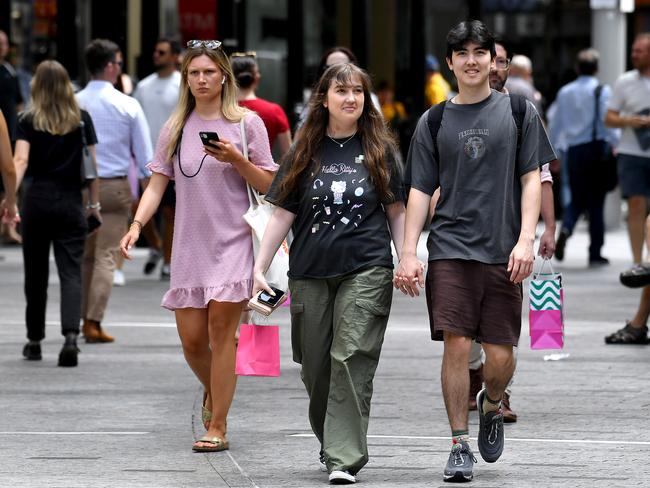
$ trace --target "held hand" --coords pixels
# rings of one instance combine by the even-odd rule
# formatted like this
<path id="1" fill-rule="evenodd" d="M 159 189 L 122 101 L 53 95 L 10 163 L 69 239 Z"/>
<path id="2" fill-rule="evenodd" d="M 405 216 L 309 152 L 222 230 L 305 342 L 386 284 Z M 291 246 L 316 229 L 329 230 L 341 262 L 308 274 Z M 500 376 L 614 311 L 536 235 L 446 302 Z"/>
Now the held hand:
<path id="1" fill-rule="evenodd" d="M 404 254 L 397 268 L 393 282 L 395 288 L 400 289 L 402 293 L 410 295 L 412 297 L 419 296 L 418 286 L 424 289 L 424 276 L 423 278 L 424 263 L 418 260 L 415 254 Z"/>
<path id="2" fill-rule="evenodd" d="M 253 277 L 254 279 L 252 294 L 252 296 L 256 296 L 259 291 L 263 290 L 270 294 L 271 296 L 275 296 L 275 294 L 267 282 L 263 272 L 260 270 L 254 269 Z"/>
<path id="3" fill-rule="evenodd" d="M 556 244 L 555 239 L 555 235 L 554 231 L 550 229 L 546 229 L 540 238 L 540 242 L 538 251 L 538 255 L 549 259 L 553 256 L 555 249 Z"/>
<path id="4" fill-rule="evenodd" d="M 205 145 L 203 147 L 205 153 L 224 163 L 236 164 L 245 162 L 243 155 L 237 148 L 236 146 L 226 139 L 222 139 L 218 142 L 214 141 L 208 141 L 216 147 L 215 148 Z"/>
<path id="5" fill-rule="evenodd" d="M 132 257 L 129 253 L 130 250 L 135 244 L 139 238 L 140 233 L 139 229 L 137 225 L 131 225 L 128 232 L 124 235 L 120 242 L 120 250 L 123 257 L 130 260 Z"/>
<path id="6" fill-rule="evenodd" d="M 510 280 L 516 284 L 520 283 L 532 273 L 534 258 L 533 246 L 534 240 L 519 240 L 513 249 L 510 255 L 507 270 L 510 274 Z"/>

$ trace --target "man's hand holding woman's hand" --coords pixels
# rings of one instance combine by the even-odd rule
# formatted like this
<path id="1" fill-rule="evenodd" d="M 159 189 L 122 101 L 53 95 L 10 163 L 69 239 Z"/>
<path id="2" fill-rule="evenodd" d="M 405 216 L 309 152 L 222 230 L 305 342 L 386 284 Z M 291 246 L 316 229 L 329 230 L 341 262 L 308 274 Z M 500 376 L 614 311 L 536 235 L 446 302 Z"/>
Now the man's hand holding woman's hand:
<path id="1" fill-rule="evenodd" d="M 393 281 L 394 287 L 411 296 L 419 296 L 419 292 L 418 288 L 424 288 L 424 263 L 421 262 L 414 253 L 404 253 L 400 261 Z"/>

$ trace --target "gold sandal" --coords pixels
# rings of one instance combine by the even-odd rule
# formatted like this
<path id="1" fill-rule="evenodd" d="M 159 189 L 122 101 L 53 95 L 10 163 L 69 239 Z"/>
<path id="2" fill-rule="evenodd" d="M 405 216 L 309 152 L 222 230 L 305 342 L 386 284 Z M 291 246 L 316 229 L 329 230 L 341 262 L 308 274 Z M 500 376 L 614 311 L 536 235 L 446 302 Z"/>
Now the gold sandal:
<path id="1" fill-rule="evenodd" d="M 217 436 L 212 437 L 204 436 L 197 440 L 194 444 L 192 448 L 194 452 L 218 452 L 230 449 L 229 448 L 229 442 Z M 211 444 L 207 446 L 197 446 L 198 442 L 199 443 Z"/>

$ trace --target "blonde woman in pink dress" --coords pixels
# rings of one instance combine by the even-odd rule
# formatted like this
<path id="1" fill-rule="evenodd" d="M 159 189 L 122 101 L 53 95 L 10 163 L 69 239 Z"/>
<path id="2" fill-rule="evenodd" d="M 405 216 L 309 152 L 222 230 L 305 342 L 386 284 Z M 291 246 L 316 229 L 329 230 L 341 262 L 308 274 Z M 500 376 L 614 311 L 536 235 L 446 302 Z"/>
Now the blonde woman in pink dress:
<path id="1" fill-rule="evenodd" d="M 153 174 L 140 202 L 131 227 L 120 243 L 122 255 L 130 259 L 129 251 L 138 239 L 143 226 L 154 215 L 170 179 L 175 179 L 177 197 L 173 243 L 170 290 L 164 295 L 162 306 L 175 312 L 176 323 L 187 363 L 205 388 L 204 417 L 207 434 L 193 445 L 193 450 L 203 452 L 227 450 L 226 419 L 235 392 L 235 334 L 244 305 L 251 296 L 253 260 L 251 230 L 242 217 L 249 206 L 245 183 L 263 193 L 267 192 L 277 167 L 272 158 L 265 126 L 259 116 L 237 105 L 236 86 L 230 64 L 218 41 L 190 41 L 183 63 L 179 104 L 161 131 L 153 160 L 149 166 Z M 213 140 L 214 148 L 203 145 L 199 131 L 217 132 L 220 142 Z M 241 143 L 240 121 L 243 117 L 248 145 L 248 160 L 244 158 Z"/>

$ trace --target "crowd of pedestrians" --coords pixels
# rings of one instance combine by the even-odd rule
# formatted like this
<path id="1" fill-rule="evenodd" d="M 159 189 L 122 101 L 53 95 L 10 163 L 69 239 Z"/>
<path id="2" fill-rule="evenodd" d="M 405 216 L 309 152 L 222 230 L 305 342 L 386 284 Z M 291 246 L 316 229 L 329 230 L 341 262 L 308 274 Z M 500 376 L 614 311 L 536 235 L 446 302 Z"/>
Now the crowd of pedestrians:
<path id="1" fill-rule="evenodd" d="M 247 313 L 247 301 L 258 292 L 275 293 L 264 276 L 279 246 L 290 234 L 289 279 L 292 349 L 309 399 L 308 418 L 320 445 L 319 458 L 331 484 L 352 484 L 368 461 L 367 437 L 374 380 L 395 288 L 410 296 L 425 294 L 432 340 L 444 341 L 441 380 L 452 445 L 443 473 L 444 481 L 472 481 L 476 459 L 469 441 L 468 410 L 479 411 L 478 452 L 488 464 L 499 460 L 504 448 L 504 422 L 518 421 L 510 403 L 521 325 L 522 283 L 532 272 L 536 226 L 541 215 L 544 224 L 537 255 L 561 259 L 579 216 L 588 213 L 590 230 L 589 266 L 605 266 L 603 204 L 611 185 L 612 147 L 618 153 L 618 179 L 628 206 L 628 227 L 635 266 L 621 274 L 621 282 L 632 287 L 650 285 L 650 263 L 643 260 L 644 235 L 650 236 L 647 203 L 650 181 L 650 34 L 639 35 L 632 48 L 634 70 L 621 76 L 612 89 L 598 81 L 598 53 L 591 48 L 577 53 L 578 79 L 562 88 L 545 119 L 543 98 L 533 85 L 531 59 L 513 53 L 479 21 L 463 21 L 448 31 L 444 61 L 454 77 L 453 91 L 440 72 L 440 61 L 430 54 L 425 58 L 427 109 L 418 120 L 403 164 L 396 130 L 409 117 L 386 82 L 375 95 L 370 77 L 347 47 L 337 46 L 324 53 L 294 138 L 283 108 L 255 94 L 262 79 L 255 52 L 226 54 L 219 40 L 188 41 L 180 66 L 181 45 L 173 38 L 159 38 L 153 52 L 155 72 L 136 84 L 132 97 L 120 91 L 123 57 L 116 43 L 96 38 L 84 50 L 91 81 L 76 96 L 65 68 L 56 61 L 43 61 L 35 71 L 28 110 L 22 111 L 16 75 L 5 62 L 7 38 L 0 30 L 0 166 L 5 191 L 0 207 L 3 225 L 14 231 L 20 222 L 25 282 L 27 340 L 22 353 L 27 360 L 42 359 L 50 250 L 52 246 L 61 286 L 61 331 L 64 337 L 58 365 L 77 366 L 80 333 L 88 344 L 115 341 L 102 326 L 120 257 L 128 258 L 142 234 L 151 248 L 143 272 L 150 275 L 162 260 L 161 277 L 171 280 L 161 306 L 174 312 L 185 360 L 203 387 L 202 419 L 206 432 L 191 446 L 196 453 L 229 450 L 227 420 L 236 387 L 235 363 L 238 327 Z M 276 207 L 255 257 L 249 227 L 242 217 L 249 207 L 249 191 L 257 191 Z M 606 339 L 607 344 L 647 344 L 650 286 L 646 286 L 635 318 Z M 551 141 L 562 155 L 569 195 L 557 241 L 550 165 L 559 163 Z M 97 177 L 86 188 L 81 174 L 86 150 L 96 166 Z M 416 247 L 423 227 L 428 230 L 428 264 L 417 259 Z M 393 271 L 392 242 L 400 264 Z"/>

